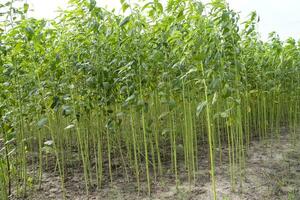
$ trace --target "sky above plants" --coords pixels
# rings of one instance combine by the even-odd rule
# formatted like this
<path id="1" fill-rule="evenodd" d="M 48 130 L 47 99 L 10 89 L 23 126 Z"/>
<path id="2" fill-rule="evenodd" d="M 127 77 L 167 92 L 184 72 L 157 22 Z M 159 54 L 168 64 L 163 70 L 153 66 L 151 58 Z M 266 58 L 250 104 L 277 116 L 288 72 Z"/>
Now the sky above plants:
<path id="1" fill-rule="evenodd" d="M 300 0 L 233 0 L 227 0 L 232 8 L 236 11 L 238 11 L 241 13 L 242 19 L 246 18 L 248 14 L 252 11 L 256 10 L 261 20 L 258 29 L 261 34 L 263 40 L 267 39 L 268 35 L 271 31 L 275 31 L 279 34 L 282 39 L 286 39 L 291 36 L 296 39 L 300 39 Z M 59 8 L 57 7 L 66 8 L 68 0 L 26 0 L 31 6 L 34 10 L 32 14 L 33 16 L 41 18 L 53 18 L 57 15 L 55 11 Z M 105 6 L 109 9 L 115 8 L 116 12 L 120 11 L 120 5 L 119 0 L 98 0 L 98 5 Z M 131 0 L 132 3 L 137 2 L 137 0 Z M 209 0 L 204 0 L 204 2 L 209 2 Z M 5 0 L 0 0 L 0 2 L 7 1 Z M 166 0 L 162 0 L 162 2 L 166 2 Z"/>

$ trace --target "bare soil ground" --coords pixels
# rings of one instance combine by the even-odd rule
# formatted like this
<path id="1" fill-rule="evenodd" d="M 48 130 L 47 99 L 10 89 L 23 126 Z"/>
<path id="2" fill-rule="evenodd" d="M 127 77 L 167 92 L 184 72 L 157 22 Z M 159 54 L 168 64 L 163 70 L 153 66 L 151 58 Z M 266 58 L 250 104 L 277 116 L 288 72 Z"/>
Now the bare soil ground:
<path id="1" fill-rule="evenodd" d="M 247 158 L 245 176 L 242 185 L 237 184 L 235 192 L 231 188 L 228 164 L 224 160 L 223 164 L 217 163 L 216 171 L 218 199 L 229 200 L 262 200 L 266 199 L 271 200 L 300 200 L 300 143 L 299 139 L 295 140 L 283 133 L 278 140 L 253 141 L 247 154 Z M 200 164 L 196 182 L 193 185 L 189 184 L 184 171 L 179 171 L 181 183 L 178 188 L 176 186 L 173 175 L 167 173 L 152 184 L 152 196 L 148 197 L 146 191 L 146 181 L 144 176 L 142 181 L 141 192 L 136 192 L 136 183 L 133 181 L 126 182 L 121 170 L 119 176 L 114 176 L 115 179 L 112 185 L 103 186 L 100 191 L 91 191 L 88 198 L 85 194 L 83 175 L 79 173 L 76 173 L 66 181 L 67 199 L 74 200 L 83 200 L 88 199 L 92 200 L 115 199 L 120 200 L 159 199 L 172 200 L 176 199 L 181 200 L 191 199 L 198 200 L 207 200 L 212 199 L 211 186 L 209 177 L 207 156 L 203 155 L 203 159 L 199 159 Z M 34 200 L 41 200 L 62 199 L 62 192 L 60 188 L 60 180 L 56 173 L 47 172 L 43 174 L 43 181 L 40 189 L 36 186 L 27 199 Z M 226 157 L 226 148 L 224 151 L 224 157 Z M 129 178 L 134 181 L 134 176 Z M 109 182 L 108 176 L 105 181 Z"/>

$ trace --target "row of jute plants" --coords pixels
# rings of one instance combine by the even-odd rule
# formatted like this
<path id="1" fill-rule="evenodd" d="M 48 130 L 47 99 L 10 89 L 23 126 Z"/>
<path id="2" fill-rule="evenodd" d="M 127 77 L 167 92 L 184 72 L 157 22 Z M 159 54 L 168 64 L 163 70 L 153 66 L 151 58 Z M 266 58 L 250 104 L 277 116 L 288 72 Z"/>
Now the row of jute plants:
<path id="1" fill-rule="evenodd" d="M 262 41 L 256 28 L 259 19 L 254 11 L 247 20 L 241 21 L 238 14 L 230 8 L 224 0 L 213 0 L 209 5 L 193 0 L 169 0 L 164 7 L 158 0 L 134 5 L 122 0 L 123 14 L 119 15 L 97 6 L 94 0 L 71 0 L 69 9 L 61 12 L 55 20 L 43 20 L 26 17 L 30 6 L 26 3 L 20 8 L 13 0 L 0 5 L 3 12 L 0 33 L 0 119 L 0 198 L 7 199 L 12 195 L 25 197 L 35 184 L 41 187 L 44 171 L 55 170 L 59 175 L 64 198 L 66 197 L 65 182 L 74 169 L 80 169 L 83 175 L 87 196 L 91 188 L 101 189 L 108 181 L 113 184 L 117 174 L 123 174 L 124 180 L 136 182 L 136 191 L 147 191 L 150 196 L 152 184 L 167 172 L 173 175 L 175 184 L 180 185 L 180 173 L 184 173 L 191 185 L 196 183 L 199 167 L 205 163 L 203 156 L 209 160 L 208 172 L 211 178 L 213 199 L 217 199 L 215 167 L 227 162 L 231 183 L 233 191 L 242 184 L 245 174 L 247 152 L 253 139 L 279 138 L 281 127 L 287 127 L 292 139 L 296 141 L 300 115 L 300 43 L 291 38 L 283 42 L 275 33 L 271 33 L 268 41 Z M 148 183 L 145 189 L 142 182 Z"/>

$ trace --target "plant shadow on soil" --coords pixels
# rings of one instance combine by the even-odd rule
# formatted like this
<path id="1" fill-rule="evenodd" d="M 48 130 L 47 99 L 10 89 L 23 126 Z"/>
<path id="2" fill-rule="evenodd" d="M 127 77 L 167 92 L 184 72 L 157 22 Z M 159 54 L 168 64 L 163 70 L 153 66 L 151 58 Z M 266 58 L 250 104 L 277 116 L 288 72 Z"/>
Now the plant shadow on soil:
<path id="1" fill-rule="evenodd" d="M 216 171 L 217 187 L 217 193 L 218 199 L 227 200 L 262 200 L 266 199 L 275 200 L 296 200 L 300 199 L 300 140 L 293 140 L 286 129 L 282 129 L 282 135 L 277 139 L 266 139 L 263 141 L 252 141 L 249 149 L 247 153 L 245 175 L 242 185 L 238 184 L 236 191 L 232 191 L 230 182 L 229 167 L 226 157 L 227 155 L 226 146 L 222 152 L 223 162 L 217 161 Z M 152 182 L 152 192 L 151 197 L 147 197 L 147 188 L 146 177 L 141 177 L 141 192 L 137 192 L 136 184 L 133 174 L 129 174 L 129 181 L 124 177 L 123 169 L 115 169 L 114 179 L 112 184 L 103 185 L 99 192 L 95 189 L 91 191 L 88 198 L 85 193 L 85 185 L 83 175 L 78 168 L 74 168 L 70 176 L 68 175 L 65 183 L 67 199 L 78 200 L 83 200 L 88 199 L 92 200 L 113 199 L 127 200 L 150 199 L 171 199 L 186 200 L 184 199 L 207 200 L 212 199 L 211 187 L 209 173 L 209 165 L 207 157 L 208 152 L 202 151 L 199 160 L 199 170 L 197 171 L 195 184 L 188 184 L 187 176 L 182 163 L 179 163 L 179 173 L 180 185 L 176 187 L 174 175 L 168 171 L 162 176 Z M 44 172 L 41 187 L 34 185 L 27 198 L 32 200 L 45 199 L 43 200 L 58 199 L 62 199 L 62 194 L 59 175 L 52 169 Z M 109 176 L 104 176 L 104 182 L 109 183 Z"/>

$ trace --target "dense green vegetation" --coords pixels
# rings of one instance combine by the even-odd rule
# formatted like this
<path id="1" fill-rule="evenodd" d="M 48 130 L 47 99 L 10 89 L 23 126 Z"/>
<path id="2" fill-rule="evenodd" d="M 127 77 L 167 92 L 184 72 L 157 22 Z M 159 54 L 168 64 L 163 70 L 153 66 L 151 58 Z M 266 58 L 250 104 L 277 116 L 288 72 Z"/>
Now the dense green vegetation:
<path id="1" fill-rule="evenodd" d="M 291 38 L 284 42 L 273 32 L 267 42 L 261 40 L 255 26 L 259 20 L 255 13 L 251 13 L 248 20 L 241 23 L 238 15 L 223 0 L 215 0 L 206 5 L 194 0 L 169 0 L 165 9 L 158 0 L 136 6 L 130 5 L 125 0 L 121 1 L 124 15 L 118 15 L 96 6 L 95 0 L 70 0 L 70 10 L 64 11 L 53 21 L 40 20 L 27 17 L 28 4 L 16 9 L 12 0 L 0 6 L 3 11 L 0 34 L 0 199 L 6 199 L 13 193 L 18 196 L 26 196 L 33 184 L 40 184 L 43 172 L 50 162 L 55 162 L 55 169 L 59 172 L 62 188 L 71 168 L 80 168 L 84 174 L 86 193 L 94 186 L 101 191 L 104 175 L 108 173 L 113 184 L 115 171 L 113 160 L 119 159 L 126 181 L 134 175 L 138 190 L 144 190 L 140 186 L 140 178 L 146 176 L 147 190 L 150 196 L 152 183 L 170 168 L 174 177 L 174 183 L 180 184 L 178 173 L 179 163 L 184 163 L 188 179 L 191 184 L 196 180 L 200 154 L 208 154 L 212 190 L 216 198 L 215 166 L 222 160 L 222 147 L 227 146 L 230 177 L 233 190 L 243 182 L 247 151 L 253 138 L 279 137 L 280 126 L 287 126 L 292 137 L 297 138 L 296 129 L 300 121 L 300 43 Z"/>

